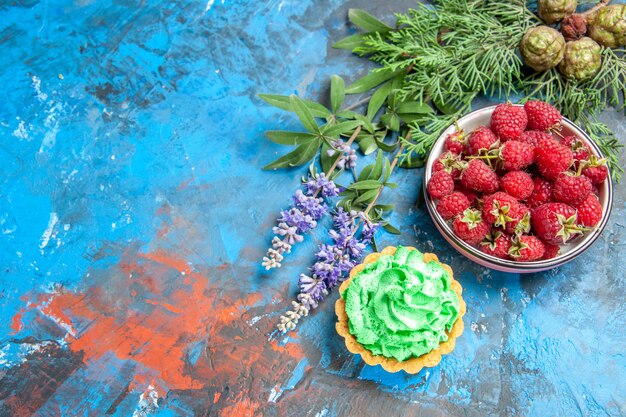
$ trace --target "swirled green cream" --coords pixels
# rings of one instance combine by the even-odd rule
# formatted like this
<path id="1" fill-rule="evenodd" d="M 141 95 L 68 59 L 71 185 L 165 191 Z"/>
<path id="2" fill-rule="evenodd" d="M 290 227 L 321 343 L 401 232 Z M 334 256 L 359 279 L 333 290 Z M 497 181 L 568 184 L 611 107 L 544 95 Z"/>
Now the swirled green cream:
<path id="1" fill-rule="evenodd" d="M 354 335 L 359 343 L 376 355 L 381 355 L 402 361 L 426 354 L 448 339 L 446 331 L 450 330 L 458 317 L 460 306 L 459 297 L 450 286 L 451 278 L 448 272 L 437 262 L 424 263 L 422 253 L 416 250 L 410 251 L 400 245 L 394 255 L 381 255 L 376 262 L 366 265 L 364 270 L 354 277 L 342 295 L 345 300 L 350 333 Z"/>

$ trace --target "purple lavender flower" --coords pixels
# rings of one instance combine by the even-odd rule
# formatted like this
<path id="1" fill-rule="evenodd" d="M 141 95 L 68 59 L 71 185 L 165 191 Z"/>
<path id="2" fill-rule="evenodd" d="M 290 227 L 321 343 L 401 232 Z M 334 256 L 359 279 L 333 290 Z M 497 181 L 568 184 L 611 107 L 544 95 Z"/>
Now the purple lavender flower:
<path id="1" fill-rule="evenodd" d="M 318 173 L 320 174 L 315 174 L 311 177 L 305 182 L 305 186 L 308 195 L 314 195 L 317 193 L 321 194 L 322 197 L 327 198 L 336 196 L 339 194 L 339 190 L 335 183 L 332 180 L 328 179 L 324 173 Z"/>
<path id="2" fill-rule="evenodd" d="M 333 141 L 331 144 L 333 148 L 327 151 L 328 156 L 333 156 L 338 152 L 342 153 L 341 154 L 337 163 L 337 167 L 341 169 L 345 168 L 350 169 L 356 166 L 357 156 L 356 151 L 342 141 Z"/>
<path id="3" fill-rule="evenodd" d="M 333 244 L 323 244 L 319 246 L 316 254 L 317 262 L 311 267 L 312 277 L 303 274 L 300 279 L 301 294 L 307 294 L 315 301 L 321 301 L 326 293 L 317 291 L 317 287 L 312 285 L 313 281 L 323 283 L 326 291 L 331 289 L 344 279 L 349 271 L 356 265 L 357 261 L 363 254 L 366 247 L 371 241 L 375 232 L 378 228 L 378 224 L 373 223 L 361 213 L 349 212 L 339 208 L 333 214 L 333 222 L 334 228 L 329 231 L 329 236 L 333 239 Z M 354 236 L 362 223 L 363 227 L 360 238 Z"/>
<path id="4" fill-rule="evenodd" d="M 305 192 L 297 190 L 293 197 L 293 206 L 287 210 L 282 210 L 278 219 L 278 225 L 272 229 L 275 235 L 272 241 L 272 248 L 268 249 L 267 253 L 263 260 L 262 264 L 267 270 L 281 266 L 284 253 L 289 253 L 293 244 L 303 241 L 303 234 L 317 227 L 318 222 L 329 210 L 325 199 L 339 195 L 339 190 L 335 183 L 322 173 L 311 175 L 307 180 L 303 180 Z"/>

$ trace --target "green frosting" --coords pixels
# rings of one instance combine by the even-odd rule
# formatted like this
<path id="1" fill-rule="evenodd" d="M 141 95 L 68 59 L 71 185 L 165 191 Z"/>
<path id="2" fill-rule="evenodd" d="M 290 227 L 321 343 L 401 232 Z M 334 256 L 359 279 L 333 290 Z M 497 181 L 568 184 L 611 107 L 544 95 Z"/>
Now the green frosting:
<path id="1" fill-rule="evenodd" d="M 450 285 L 451 278 L 448 272 L 436 261 L 424 262 L 422 253 L 416 250 L 410 251 L 400 245 L 394 256 L 386 255 L 380 256 L 376 262 L 366 265 L 364 269 L 354 277 L 342 295 L 345 300 L 350 333 L 354 335 L 359 343 L 376 355 L 381 355 L 402 361 L 426 354 L 448 339 L 446 331 L 450 330 L 458 317 L 460 308 L 459 297 Z"/>

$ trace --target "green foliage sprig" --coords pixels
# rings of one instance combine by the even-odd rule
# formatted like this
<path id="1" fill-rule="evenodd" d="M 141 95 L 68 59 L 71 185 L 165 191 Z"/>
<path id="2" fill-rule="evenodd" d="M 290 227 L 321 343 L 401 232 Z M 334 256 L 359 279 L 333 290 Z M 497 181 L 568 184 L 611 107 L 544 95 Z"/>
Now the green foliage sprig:
<path id="1" fill-rule="evenodd" d="M 367 57 L 383 66 L 355 83 L 359 88 L 347 87 L 351 92 L 363 92 L 381 83 L 360 81 L 382 80 L 396 76 L 404 78 L 396 83 L 396 97 L 401 101 L 431 102 L 436 110 L 408 123 L 413 139 L 406 147 L 405 159 L 410 167 L 412 159 L 424 158 L 441 131 L 452 122 L 470 111 L 473 101 L 480 95 L 492 96 L 501 99 L 519 96 L 522 102 L 532 98 L 542 99 L 556 105 L 564 116 L 578 124 L 596 140 L 606 156 L 615 178 L 619 178 L 622 168 L 618 165 L 620 145 L 609 128 L 598 120 L 598 114 L 610 105 L 623 112 L 626 87 L 626 64 L 623 58 L 623 52 L 604 48 L 602 70 L 593 78 L 583 82 L 567 79 L 555 69 L 539 74 L 525 68 L 519 56 L 518 47 L 524 33 L 530 28 L 542 24 L 525 0 L 500 1 L 496 0 L 436 0 L 434 7 L 422 4 L 405 14 L 398 14 L 395 27 L 362 24 L 363 11 L 349 13 L 352 23 L 368 32 L 351 36 L 334 44 L 336 48 L 348 49 L 359 55 Z"/>

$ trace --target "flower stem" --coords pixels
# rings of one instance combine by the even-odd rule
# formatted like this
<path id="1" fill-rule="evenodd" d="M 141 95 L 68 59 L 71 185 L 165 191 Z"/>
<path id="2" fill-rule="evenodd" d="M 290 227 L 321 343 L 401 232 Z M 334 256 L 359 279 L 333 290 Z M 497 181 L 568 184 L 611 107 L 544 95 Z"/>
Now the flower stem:
<path id="1" fill-rule="evenodd" d="M 372 201 L 366 208 L 363 212 L 365 216 L 369 213 L 381 195 L 384 188 L 384 183 L 379 188 L 375 197 Z M 403 151 L 404 143 L 402 143 L 399 148 L 393 160 L 390 165 L 390 174 L 392 173 L 396 166 Z M 410 131 L 407 135 L 406 140 L 410 140 Z"/>
<path id="2" fill-rule="evenodd" d="M 339 154 L 329 169 L 327 173 L 325 173 L 328 178 L 330 178 L 330 177 L 336 168 L 341 158 Z M 361 126 L 358 126 L 350 137 L 348 141 L 346 143 L 347 146 L 351 146 L 351 145 L 354 141 L 360 132 L 361 130 Z M 318 189 L 313 195 L 314 199 L 317 196 L 321 189 Z"/>

